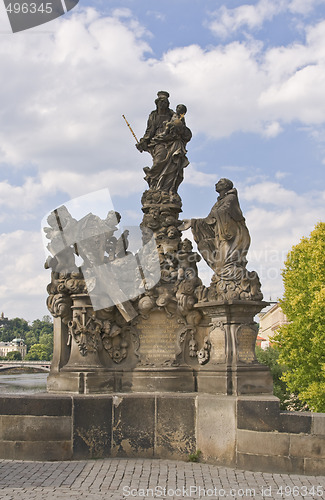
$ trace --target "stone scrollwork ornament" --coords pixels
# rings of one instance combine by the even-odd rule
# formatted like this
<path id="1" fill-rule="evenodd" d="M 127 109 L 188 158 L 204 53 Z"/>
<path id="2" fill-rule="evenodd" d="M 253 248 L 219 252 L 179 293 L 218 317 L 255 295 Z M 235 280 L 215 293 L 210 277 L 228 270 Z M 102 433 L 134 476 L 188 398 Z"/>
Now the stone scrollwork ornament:
<path id="1" fill-rule="evenodd" d="M 108 353 L 112 360 L 116 363 L 120 363 L 127 355 L 127 351 L 128 343 L 125 338 L 124 333 L 122 328 L 115 324 L 111 327 L 108 328 L 106 323 L 102 337 L 103 347 Z"/>
<path id="2" fill-rule="evenodd" d="M 193 358 L 197 357 L 197 350 L 198 346 L 197 342 L 194 337 L 194 331 L 192 331 L 192 333 L 191 337 L 189 341 L 189 355 L 192 359 Z"/>
<path id="3" fill-rule="evenodd" d="M 68 346 L 72 338 L 74 339 L 78 346 L 82 356 L 86 356 L 88 352 L 97 352 L 101 341 L 101 337 L 100 335 L 102 326 L 101 322 L 97 320 L 95 314 L 91 313 L 87 313 L 86 307 L 84 307 L 74 315 L 72 320 L 68 323 L 69 335 Z"/>
<path id="4" fill-rule="evenodd" d="M 211 343 L 208 336 L 207 335 L 204 339 L 203 346 L 197 353 L 197 355 L 198 361 L 200 365 L 205 365 L 210 359 Z"/>

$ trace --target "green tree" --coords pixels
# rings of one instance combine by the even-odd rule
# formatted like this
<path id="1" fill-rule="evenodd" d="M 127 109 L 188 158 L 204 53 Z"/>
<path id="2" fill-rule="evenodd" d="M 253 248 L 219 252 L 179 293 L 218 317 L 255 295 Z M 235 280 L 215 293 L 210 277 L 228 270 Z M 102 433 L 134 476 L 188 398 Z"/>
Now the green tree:
<path id="1" fill-rule="evenodd" d="M 53 351 L 53 334 L 50 334 L 42 333 L 39 338 L 39 343 L 50 348 L 51 352 Z"/>
<path id="2" fill-rule="evenodd" d="M 24 338 L 28 351 L 31 347 L 31 346 L 39 342 L 34 333 L 35 332 L 30 331 L 26 333 L 25 340 Z"/>
<path id="3" fill-rule="evenodd" d="M 26 343 L 29 350 L 35 344 L 40 344 L 44 346 L 49 354 L 46 360 L 50 360 L 53 352 L 53 325 L 52 320 L 50 316 L 44 316 L 42 320 L 37 319 L 31 324 L 30 330 L 26 336 Z"/>
<path id="4" fill-rule="evenodd" d="M 5 359 L 10 360 L 22 360 L 22 357 L 20 352 L 18 351 L 10 351 L 12 352 L 8 352 Z"/>
<path id="5" fill-rule="evenodd" d="M 29 332 L 30 328 L 27 321 L 21 318 L 15 318 L 7 321 L 0 329 L 0 341 L 8 342 L 16 338 L 20 338 L 25 339 L 28 332 Z"/>
<path id="6" fill-rule="evenodd" d="M 25 357 L 25 360 L 32 361 L 43 360 L 47 361 L 50 360 L 51 352 L 49 348 L 48 347 L 41 344 L 35 344 L 33 345 L 32 345 L 29 351 Z"/>
<path id="7" fill-rule="evenodd" d="M 37 319 L 33 321 L 31 326 L 30 331 L 35 337 L 39 342 L 40 335 L 45 334 L 52 334 L 53 336 L 53 324 L 50 317 L 48 316 L 44 316 L 42 320 Z"/>
<path id="8" fill-rule="evenodd" d="M 280 399 L 280 404 L 282 409 L 287 409 L 285 403 L 289 397 L 289 394 L 286 382 L 281 379 L 286 369 L 286 366 L 279 363 L 279 349 L 275 346 L 270 346 L 266 349 L 263 350 L 262 348 L 257 346 L 256 349 L 256 358 L 260 363 L 269 367 L 271 374 L 273 378 L 273 391 L 274 395 Z"/>
<path id="9" fill-rule="evenodd" d="M 275 338 L 280 353 L 279 362 L 285 364 L 287 368 L 282 377 L 290 391 L 298 395 L 300 400 L 306 403 L 312 411 L 325 412 L 325 223 L 318 223 L 309 238 L 304 238 L 292 250 L 288 255 L 283 272 L 284 287 L 285 291 L 281 306 L 290 323 L 281 327 Z"/>

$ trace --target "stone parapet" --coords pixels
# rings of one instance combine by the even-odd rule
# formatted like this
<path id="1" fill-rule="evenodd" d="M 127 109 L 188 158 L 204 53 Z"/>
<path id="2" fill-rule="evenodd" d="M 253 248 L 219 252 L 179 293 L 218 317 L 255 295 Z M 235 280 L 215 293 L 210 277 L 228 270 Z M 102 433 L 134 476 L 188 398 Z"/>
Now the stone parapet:
<path id="1" fill-rule="evenodd" d="M 0 458 L 22 460 L 62 460 L 116 457 L 153 458 L 186 460 L 200 449 L 202 461 L 225 466 L 236 466 L 242 469 L 266 472 L 309 474 L 325 474 L 325 414 L 280 412 L 278 399 L 272 396 L 235 396 L 189 393 L 157 393 L 116 393 L 112 395 L 59 395 L 9 396 L 0 398 Z"/>

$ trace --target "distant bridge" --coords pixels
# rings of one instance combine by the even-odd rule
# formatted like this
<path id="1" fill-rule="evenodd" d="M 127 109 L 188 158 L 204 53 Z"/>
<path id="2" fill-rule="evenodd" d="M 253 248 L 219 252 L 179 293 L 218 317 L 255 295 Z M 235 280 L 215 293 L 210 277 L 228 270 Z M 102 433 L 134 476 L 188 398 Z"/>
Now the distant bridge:
<path id="1" fill-rule="evenodd" d="M 36 368 L 41 371 L 49 372 L 50 370 L 51 362 L 49 361 L 23 361 L 9 360 L 7 361 L 0 361 L 0 372 L 6 370 L 8 370 L 14 368 Z"/>

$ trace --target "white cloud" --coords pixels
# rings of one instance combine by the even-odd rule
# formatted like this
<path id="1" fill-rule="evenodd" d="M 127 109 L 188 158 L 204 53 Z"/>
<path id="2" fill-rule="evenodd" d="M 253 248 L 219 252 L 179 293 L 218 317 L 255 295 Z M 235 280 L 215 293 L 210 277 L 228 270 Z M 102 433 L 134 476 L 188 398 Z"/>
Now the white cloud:
<path id="1" fill-rule="evenodd" d="M 288 172 L 278 171 L 275 174 L 275 178 L 278 180 L 280 180 L 288 176 L 289 174 Z"/>
<path id="2" fill-rule="evenodd" d="M 243 172 L 248 169 L 247 168 L 247 167 L 242 166 L 230 165 L 223 165 L 221 168 L 221 170 L 225 171 L 234 172 Z"/>
<path id="3" fill-rule="evenodd" d="M 112 15 L 117 18 L 132 18 L 132 13 L 130 9 L 128 8 L 116 8 L 115 10 L 114 8 Z"/>
<path id="4" fill-rule="evenodd" d="M 214 138 L 226 137 L 237 131 L 258 133 L 271 139 L 282 131 L 284 122 L 299 120 L 303 123 L 318 124 L 325 121 L 323 92 L 325 77 L 324 59 L 325 35 L 324 22 L 308 28 L 306 43 L 264 50 L 262 44 L 253 40 L 243 43 L 235 42 L 206 49 L 193 45 L 167 51 L 161 59 L 147 58 L 150 51 L 147 34 L 129 10 L 119 10 L 111 17 L 100 18 L 95 9 L 86 9 L 54 23 L 56 30 L 53 34 L 21 35 L 13 38 L 4 37 L 0 47 L 1 81 L 2 93 L 0 99 L 0 161 L 22 166 L 32 163 L 44 178 L 54 172 L 64 182 L 62 173 L 67 173 L 64 189 L 76 195 L 83 183 L 78 181 L 91 170 L 94 179 L 89 182 L 97 190 L 96 174 L 105 177 L 104 171 L 118 172 L 127 165 L 130 172 L 139 171 L 150 159 L 147 154 L 142 156 L 134 149 L 134 140 L 127 129 L 121 115 L 126 115 L 138 137 L 142 135 L 145 128 L 146 117 L 154 106 L 156 91 L 163 88 L 171 91 L 171 103 L 173 107 L 179 102 L 186 102 L 188 109 L 187 121 L 194 133 Z M 125 191 L 121 176 L 116 176 L 116 188 Z M 261 4 L 266 10 L 270 3 Z"/>
<path id="5" fill-rule="evenodd" d="M 306 124 L 320 124 L 324 122 L 325 112 L 325 103 L 323 98 L 325 82 L 325 65 L 309 65 L 301 69 L 298 69 L 293 75 L 286 80 L 265 90 L 261 95 L 259 101 L 261 108 L 268 109 L 274 115 L 282 115 L 282 121 L 291 122 L 297 119 Z"/>
<path id="6" fill-rule="evenodd" d="M 260 28 L 266 20 L 271 20 L 276 15 L 282 12 L 288 2 L 285 0 L 260 0 L 255 4 L 244 4 L 232 9 L 222 6 L 213 13 L 214 20 L 209 25 L 212 32 L 221 37 L 224 38 L 243 27 L 251 30 L 254 29 Z"/>
<path id="7" fill-rule="evenodd" d="M 309 13 L 317 6 L 325 3 L 325 0 L 291 0 L 288 6 L 288 10 L 293 13 L 305 15 Z"/>
<path id="8" fill-rule="evenodd" d="M 33 36 L 22 34 L 14 39 L 4 38 L 0 48 L 1 78 L 2 93 L 0 118 L 1 122 L 1 160 L 21 165 L 29 159 L 43 168 L 70 169 L 73 161 L 73 169 L 88 170 L 91 156 L 97 164 L 95 168 L 103 169 L 111 157 L 119 158 L 119 150 L 123 150 L 121 131 L 124 127 L 121 116 L 135 99 L 137 86 L 136 67 L 150 47 L 140 38 L 144 33 L 136 23 L 125 22 L 115 17 L 99 19 L 91 8 L 79 14 L 75 14 L 69 19 L 57 21 L 58 28 L 54 35 L 48 34 Z M 134 66 L 134 81 L 129 81 L 130 70 Z"/>
<path id="9" fill-rule="evenodd" d="M 270 139 L 280 133 L 285 124 L 298 121 L 322 142 L 321 131 L 325 121 L 324 87 L 325 79 L 325 21 L 306 28 L 306 42 L 266 50 L 260 42 L 252 40 L 202 48 L 195 45 L 169 50 L 159 59 L 153 57 L 148 41 L 151 37 L 134 18 L 129 10 L 116 10 L 111 17 L 101 18 L 93 8 L 80 11 L 50 24 L 54 33 L 20 34 L 14 37 L 2 36 L 0 48 L 1 83 L 0 110 L 0 161 L 20 169 L 32 165 L 39 175 L 27 178 L 17 185 L 9 178 L 0 182 L 1 220 L 12 213 L 23 217 L 43 217 L 38 212 L 41 201 L 58 192 L 72 198 L 107 186 L 113 194 L 126 195 L 143 191 L 146 185 L 142 179 L 142 167 L 151 164 L 151 155 L 138 153 L 121 115 L 126 115 L 138 137 L 143 134 L 148 114 L 153 108 L 157 90 L 170 90 L 172 107 L 183 101 L 188 106 L 187 123 L 195 135 L 213 140 L 228 136 L 239 131 L 256 133 Z M 251 185 L 240 190 L 240 196 L 250 208 L 245 215 L 252 235 L 252 251 L 281 255 L 303 236 L 308 234 L 324 210 L 325 196 L 318 193 L 301 195 L 283 188 L 280 183 L 267 181 L 262 174 L 262 180 L 246 179 Z M 2 261 L 0 294 L 5 314 L 15 314 L 18 309 L 27 319 L 35 319 L 31 307 L 43 307 L 47 274 L 38 267 L 42 262 L 36 234 L 23 231 L 2 236 L 0 247 Z M 232 25 L 258 27 L 263 20 L 276 15 L 283 2 L 258 2 L 259 10 L 242 11 Z M 215 173 L 203 172 L 199 164 L 192 164 L 185 171 L 185 183 L 210 187 L 215 181 Z M 281 288 L 281 279 L 274 280 L 261 276 L 262 281 L 273 290 Z M 270 268 L 268 257 L 261 268 L 261 274 Z M 298 12 L 299 2 L 284 2 Z M 255 268 L 260 262 L 254 258 L 250 267 Z M 284 174 L 279 171 L 274 177 L 280 181 Z"/>
<path id="10" fill-rule="evenodd" d="M 24 180 L 23 184 L 18 186 L 11 184 L 8 180 L 0 181 L 0 207 L 2 214 L 0 221 L 8 223 L 14 219 L 19 219 L 21 222 L 33 219 L 39 220 L 39 207 L 42 201 L 44 201 L 49 195 L 54 193 L 50 185 L 42 183 L 39 179 L 30 177 L 29 177 Z"/>
<path id="11" fill-rule="evenodd" d="M 0 292 L 1 310 L 9 317 L 19 316 L 29 320 L 33 320 L 38 317 L 40 318 L 47 313 L 45 302 L 46 300 L 46 286 L 50 279 L 50 273 L 43 268 L 43 264 L 45 260 L 45 253 L 43 249 L 40 232 L 31 232 L 20 230 L 9 234 L 4 234 L 0 235 L 0 253 L 1 257 L 0 278 Z"/>
<path id="12" fill-rule="evenodd" d="M 90 172 L 71 172 L 50 170 L 42 174 L 42 185 L 46 186 L 49 191 L 59 191 L 60 189 L 66 193 L 71 199 L 88 193 L 96 191 L 102 188 L 108 188 L 111 195 L 116 195 L 127 196 L 132 193 L 141 191 L 145 189 L 145 182 L 142 180 L 143 174 L 141 167 L 138 171 L 129 169 L 119 170 L 108 169 L 101 172 L 95 171 L 94 173 Z"/>
<path id="13" fill-rule="evenodd" d="M 300 197 L 293 191 L 288 190 L 283 187 L 278 183 L 268 181 L 248 186 L 243 190 L 241 192 L 241 197 L 246 200 L 250 202 L 260 203 L 269 205 L 273 205 L 279 207 L 294 206 L 300 203 Z"/>
<path id="14" fill-rule="evenodd" d="M 280 122 L 274 121 L 270 123 L 265 123 L 263 133 L 266 137 L 271 138 L 276 137 L 283 129 L 279 123 Z"/>
<path id="15" fill-rule="evenodd" d="M 202 172 L 198 170 L 197 169 L 195 164 L 190 164 L 186 169 L 184 173 L 185 173 L 184 184 L 189 184 L 198 186 L 203 187 L 201 186 L 206 186 L 210 187 L 212 185 L 216 182 L 216 175 L 214 174 L 210 174 Z"/>
<path id="16" fill-rule="evenodd" d="M 154 17 L 155 19 L 160 21 L 163 22 L 166 20 L 166 16 L 163 12 L 152 10 L 148 10 L 146 13 L 146 15 Z"/>
<path id="17" fill-rule="evenodd" d="M 249 207 L 245 214 L 246 222 L 250 232 L 252 241 L 248 257 L 248 268 L 256 270 L 260 277 L 265 298 L 269 300 L 270 294 L 273 300 L 282 297 L 283 287 L 281 273 L 286 258 L 293 245 L 297 244 L 303 236 L 308 236 L 315 226 L 321 219 L 321 214 L 325 214 L 325 192 L 318 191 L 299 195 L 292 191 L 284 188 L 280 183 L 268 182 L 263 182 L 241 188 L 239 196 Z"/>
<path id="18" fill-rule="evenodd" d="M 253 4 L 244 4 L 234 8 L 227 8 L 224 4 L 211 14 L 212 20 L 208 24 L 211 31 L 220 38 L 226 38 L 242 29 L 251 31 L 260 29 L 266 21 L 270 21 L 276 16 L 282 13 L 287 12 L 294 14 L 306 15 L 319 5 L 325 3 L 325 0 L 260 0 Z"/>

